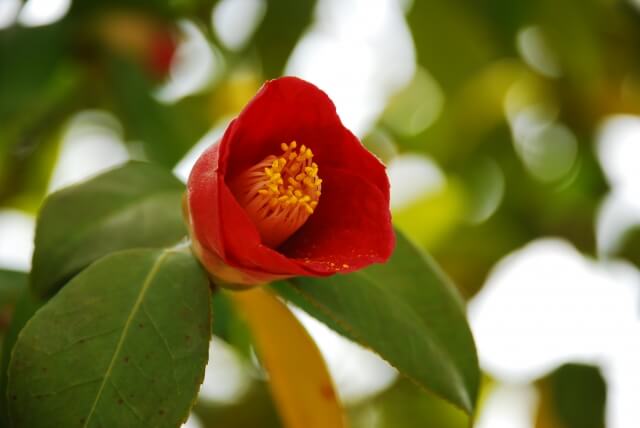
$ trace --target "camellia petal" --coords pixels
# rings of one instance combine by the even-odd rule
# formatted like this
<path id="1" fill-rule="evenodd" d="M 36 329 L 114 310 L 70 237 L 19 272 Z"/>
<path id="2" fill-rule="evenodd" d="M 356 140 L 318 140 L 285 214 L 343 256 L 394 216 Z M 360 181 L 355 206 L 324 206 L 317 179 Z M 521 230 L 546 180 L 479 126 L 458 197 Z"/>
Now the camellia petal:
<path id="1" fill-rule="evenodd" d="M 207 150 L 198 160 L 189 177 L 186 213 L 194 244 L 194 250 L 212 276 L 235 286 L 248 286 L 294 276 L 324 276 L 356 270 L 373 263 L 387 261 L 395 245 L 389 210 L 389 185 L 383 164 L 362 146 L 356 137 L 342 125 L 333 104 L 326 94 L 313 85 L 298 78 L 286 77 L 268 82 L 230 125 L 219 142 Z"/>
<path id="2" fill-rule="evenodd" d="M 393 234 L 386 195 L 371 183 L 350 171 L 339 169 L 331 170 L 325 176 L 323 198 L 316 211 L 302 229 L 288 240 L 280 249 L 282 253 L 302 263 L 308 268 L 319 274 L 323 273 L 346 272 L 358 270 L 374 262 L 384 262 L 391 256 L 395 240 L 388 237 Z M 346 181 L 351 185 L 343 185 Z"/>

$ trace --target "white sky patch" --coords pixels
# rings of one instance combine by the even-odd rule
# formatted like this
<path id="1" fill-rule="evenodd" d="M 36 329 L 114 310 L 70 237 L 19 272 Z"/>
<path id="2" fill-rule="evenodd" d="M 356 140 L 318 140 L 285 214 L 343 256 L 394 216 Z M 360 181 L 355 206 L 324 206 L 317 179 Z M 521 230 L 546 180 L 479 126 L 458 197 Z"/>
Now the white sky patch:
<path id="1" fill-rule="evenodd" d="M 415 71 L 415 55 L 412 39 L 400 3 L 396 0 L 355 0 L 348 2 L 340 0 L 319 0 L 316 7 L 316 20 L 311 29 L 299 42 L 287 64 L 286 74 L 295 75 L 310 81 L 326 91 L 336 105 L 339 114 L 346 126 L 361 136 L 368 131 L 384 108 L 390 96 L 409 82 Z"/>
<path id="2" fill-rule="evenodd" d="M 603 374 L 607 381 L 606 426 L 610 428 L 637 428 L 640 424 L 640 409 L 638 405 L 638 392 L 640 388 L 640 374 L 638 368 L 638 361 L 640 361 L 640 336 L 637 329 L 629 333 L 628 340 L 616 349 L 616 357 L 606 364 L 603 368 Z"/>
<path id="3" fill-rule="evenodd" d="M 212 12 L 212 20 L 213 28 L 221 42 L 228 48 L 232 50 L 238 50 L 243 48 L 254 33 L 264 17 L 267 6 L 266 0 L 221 0 L 214 8 Z"/>
<path id="4" fill-rule="evenodd" d="M 565 241 L 545 239 L 536 241 L 508 256 L 495 267 L 483 289 L 470 303 L 469 315 L 477 341 L 483 367 L 492 374 L 505 381 L 528 381 L 538 378 L 566 361 L 602 362 L 619 339 L 625 339 L 616 333 L 621 327 L 636 324 L 640 290 L 623 275 L 586 259 Z"/>
<path id="5" fill-rule="evenodd" d="M 59 157 L 53 172 L 48 191 L 52 192 L 90 177 L 122 164 L 129 160 L 129 155 L 122 139 L 122 128 L 116 118 L 109 113 L 101 111 L 85 111 L 77 114 L 72 118 L 63 137 Z"/>
<path id="6" fill-rule="evenodd" d="M 18 18 L 18 22 L 23 25 L 31 27 L 40 26 L 51 24 L 63 18 L 67 13 L 71 5 L 71 0 L 28 0 L 20 12 Z"/>
<path id="7" fill-rule="evenodd" d="M 35 231 L 35 219 L 31 216 L 17 210 L 5 209 L 0 211 L 0 268 L 14 270 L 29 271 L 31 266 L 31 262 L 34 246 L 33 242 Z"/>
<path id="8" fill-rule="evenodd" d="M 640 117 L 628 115 L 613 115 L 603 121 L 598 132 L 596 150 L 607 179 L 612 187 L 612 191 L 604 200 L 599 211 L 596 225 L 598 250 L 601 255 L 606 256 L 617 251 L 628 228 L 640 225 L 640 170 L 637 165 L 640 158 Z M 613 355 L 603 367 L 603 373 L 607 381 L 608 389 L 607 412 L 607 426 L 611 428 L 632 428 L 640 426 L 640 411 L 637 405 L 637 392 L 640 388 L 640 372 L 636 364 L 640 359 L 640 334 L 637 296 L 629 296 L 636 303 L 634 323 L 621 325 L 611 334 L 619 338 L 611 352 Z M 640 279 L 636 278 L 635 291 L 640 287 Z M 602 317 L 609 317 L 609 312 L 602 312 Z"/>
<path id="9" fill-rule="evenodd" d="M 390 204 L 393 210 L 406 205 L 426 194 L 434 193 L 442 189 L 446 183 L 446 179 L 443 173 L 436 163 L 428 157 L 416 154 L 403 154 L 392 159 L 387 167 L 387 173 L 389 177 L 391 187 Z"/>
<path id="10" fill-rule="evenodd" d="M 616 385 L 614 394 L 607 400 L 607 419 L 609 428 L 623 428 L 640 426 L 640 413 L 628 403 L 638 396 L 629 397 L 624 391 L 632 391 L 640 378 L 640 370 L 628 361 L 640 361 L 640 320 L 638 313 L 640 302 L 640 273 L 628 264 L 606 264 L 593 262 L 583 257 L 573 246 L 562 240 L 545 239 L 536 241 L 508 256 L 495 267 L 484 287 L 469 304 L 469 316 L 483 369 L 501 381 L 525 383 L 541 377 L 564 363 L 574 362 L 598 365 L 604 369 L 604 375 L 609 385 Z M 615 370 L 625 366 L 625 370 Z"/>

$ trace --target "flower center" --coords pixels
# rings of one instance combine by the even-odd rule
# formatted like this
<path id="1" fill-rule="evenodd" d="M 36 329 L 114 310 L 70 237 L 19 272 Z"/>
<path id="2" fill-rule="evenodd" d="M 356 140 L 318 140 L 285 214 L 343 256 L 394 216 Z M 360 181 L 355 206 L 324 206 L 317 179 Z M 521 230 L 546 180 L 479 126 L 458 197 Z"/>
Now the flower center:
<path id="1" fill-rule="evenodd" d="M 278 157 L 271 155 L 242 173 L 238 177 L 231 185 L 234 195 L 258 229 L 264 244 L 274 248 L 281 244 L 304 224 L 317 207 L 321 192 L 322 179 L 318 175 L 318 166 L 313 160 L 312 150 L 304 145 L 297 148 L 297 143 L 294 141 L 289 144 L 282 143 L 283 154 Z"/>

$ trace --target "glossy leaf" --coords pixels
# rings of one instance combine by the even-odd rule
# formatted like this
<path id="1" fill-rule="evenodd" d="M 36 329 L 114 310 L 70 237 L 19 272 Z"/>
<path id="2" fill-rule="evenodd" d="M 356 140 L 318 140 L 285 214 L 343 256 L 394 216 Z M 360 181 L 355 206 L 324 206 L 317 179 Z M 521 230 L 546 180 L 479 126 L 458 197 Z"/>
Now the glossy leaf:
<path id="1" fill-rule="evenodd" d="M 146 247 L 164 247 L 178 242 L 186 233 L 181 215 L 181 197 L 184 187 L 173 175 L 158 166 L 137 162 L 132 162 L 124 166 L 98 176 L 88 181 L 62 190 L 50 196 L 43 206 L 36 226 L 35 249 L 32 266 L 31 285 L 36 294 L 43 296 L 52 295 L 65 281 L 92 262 L 105 255 L 122 249 Z"/>
<path id="2" fill-rule="evenodd" d="M 210 332 L 210 298 L 207 278 L 194 258 L 185 253 L 164 250 L 128 250 L 103 258 L 77 276 L 42 308 L 23 329 L 15 346 L 9 368 L 9 412 L 14 428 L 63 427 L 176 427 L 186 419 L 203 378 L 208 355 Z"/>
<path id="3" fill-rule="evenodd" d="M 282 282 L 274 286 L 279 293 L 341 334 L 376 352 L 403 374 L 468 412 L 472 412 L 475 406 L 479 380 L 479 370 L 474 342 L 465 318 L 464 307 L 455 289 L 430 258 L 415 247 L 401 233 L 397 233 L 397 246 L 394 254 L 387 264 L 373 266 L 353 274 L 339 275 L 325 279 L 298 278 L 286 283 Z"/>
<path id="4" fill-rule="evenodd" d="M 336 428 L 345 427 L 344 416 L 325 363 L 317 347 L 304 328 L 287 307 L 272 294 L 261 288 L 255 288 L 249 291 L 235 292 L 231 294 L 233 300 L 245 318 L 252 332 L 261 360 L 270 376 L 270 385 L 275 403 L 286 428 Z"/>

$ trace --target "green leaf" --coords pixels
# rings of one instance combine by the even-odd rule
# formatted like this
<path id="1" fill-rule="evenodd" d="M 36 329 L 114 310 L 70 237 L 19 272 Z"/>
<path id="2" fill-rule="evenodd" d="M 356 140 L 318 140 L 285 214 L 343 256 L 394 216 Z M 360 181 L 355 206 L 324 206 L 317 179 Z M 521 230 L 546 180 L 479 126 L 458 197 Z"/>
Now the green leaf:
<path id="1" fill-rule="evenodd" d="M 186 419 L 202 382 L 207 361 L 211 329 L 208 279 L 198 263 L 190 254 L 168 250 L 141 249 L 124 251 L 105 257 L 78 275 L 43 307 L 27 324 L 18 338 L 9 367 L 9 412 L 14 428 L 65 427 L 177 427 Z"/>
<path id="2" fill-rule="evenodd" d="M 27 322 L 42 305 L 44 302 L 32 295 L 26 287 L 26 277 L 25 280 L 22 294 L 17 302 L 12 316 L 11 323 L 2 343 L 2 359 L 0 363 L 0 426 L 5 427 L 9 427 L 9 421 L 7 403 L 7 384 L 8 378 L 7 373 L 12 350 L 19 334 L 22 329 Z"/>
<path id="3" fill-rule="evenodd" d="M 181 215 L 181 199 L 184 186 L 169 172 L 155 165 L 136 162 L 131 162 L 120 168 L 107 172 L 88 181 L 62 190 L 50 196 L 45 202 L 37 222 L 31 280 L 31 287 L 37 295 L 47 296 L 52 294 L 71 277 L 95 260 L 112 252 L 125 249 L 146 247 L 157 248 L 175 244 L 187 234 Z"/>
<path id="4" fill-rule="evenodd" d="M 403 374 L 470 413 L 474 410 L 479 382 L 479 370 L 474 342 L 465 318 L 464 307 L 455 289 L 430 258 L 419 250 L 398 231 L 396 249 L 388 264 L 372 266 L 359 272 L 322 279 L 312 278 L 299 278 L 275 284 L 274 288 L 284 297 L 343 335 L 376 352 Z"/>

